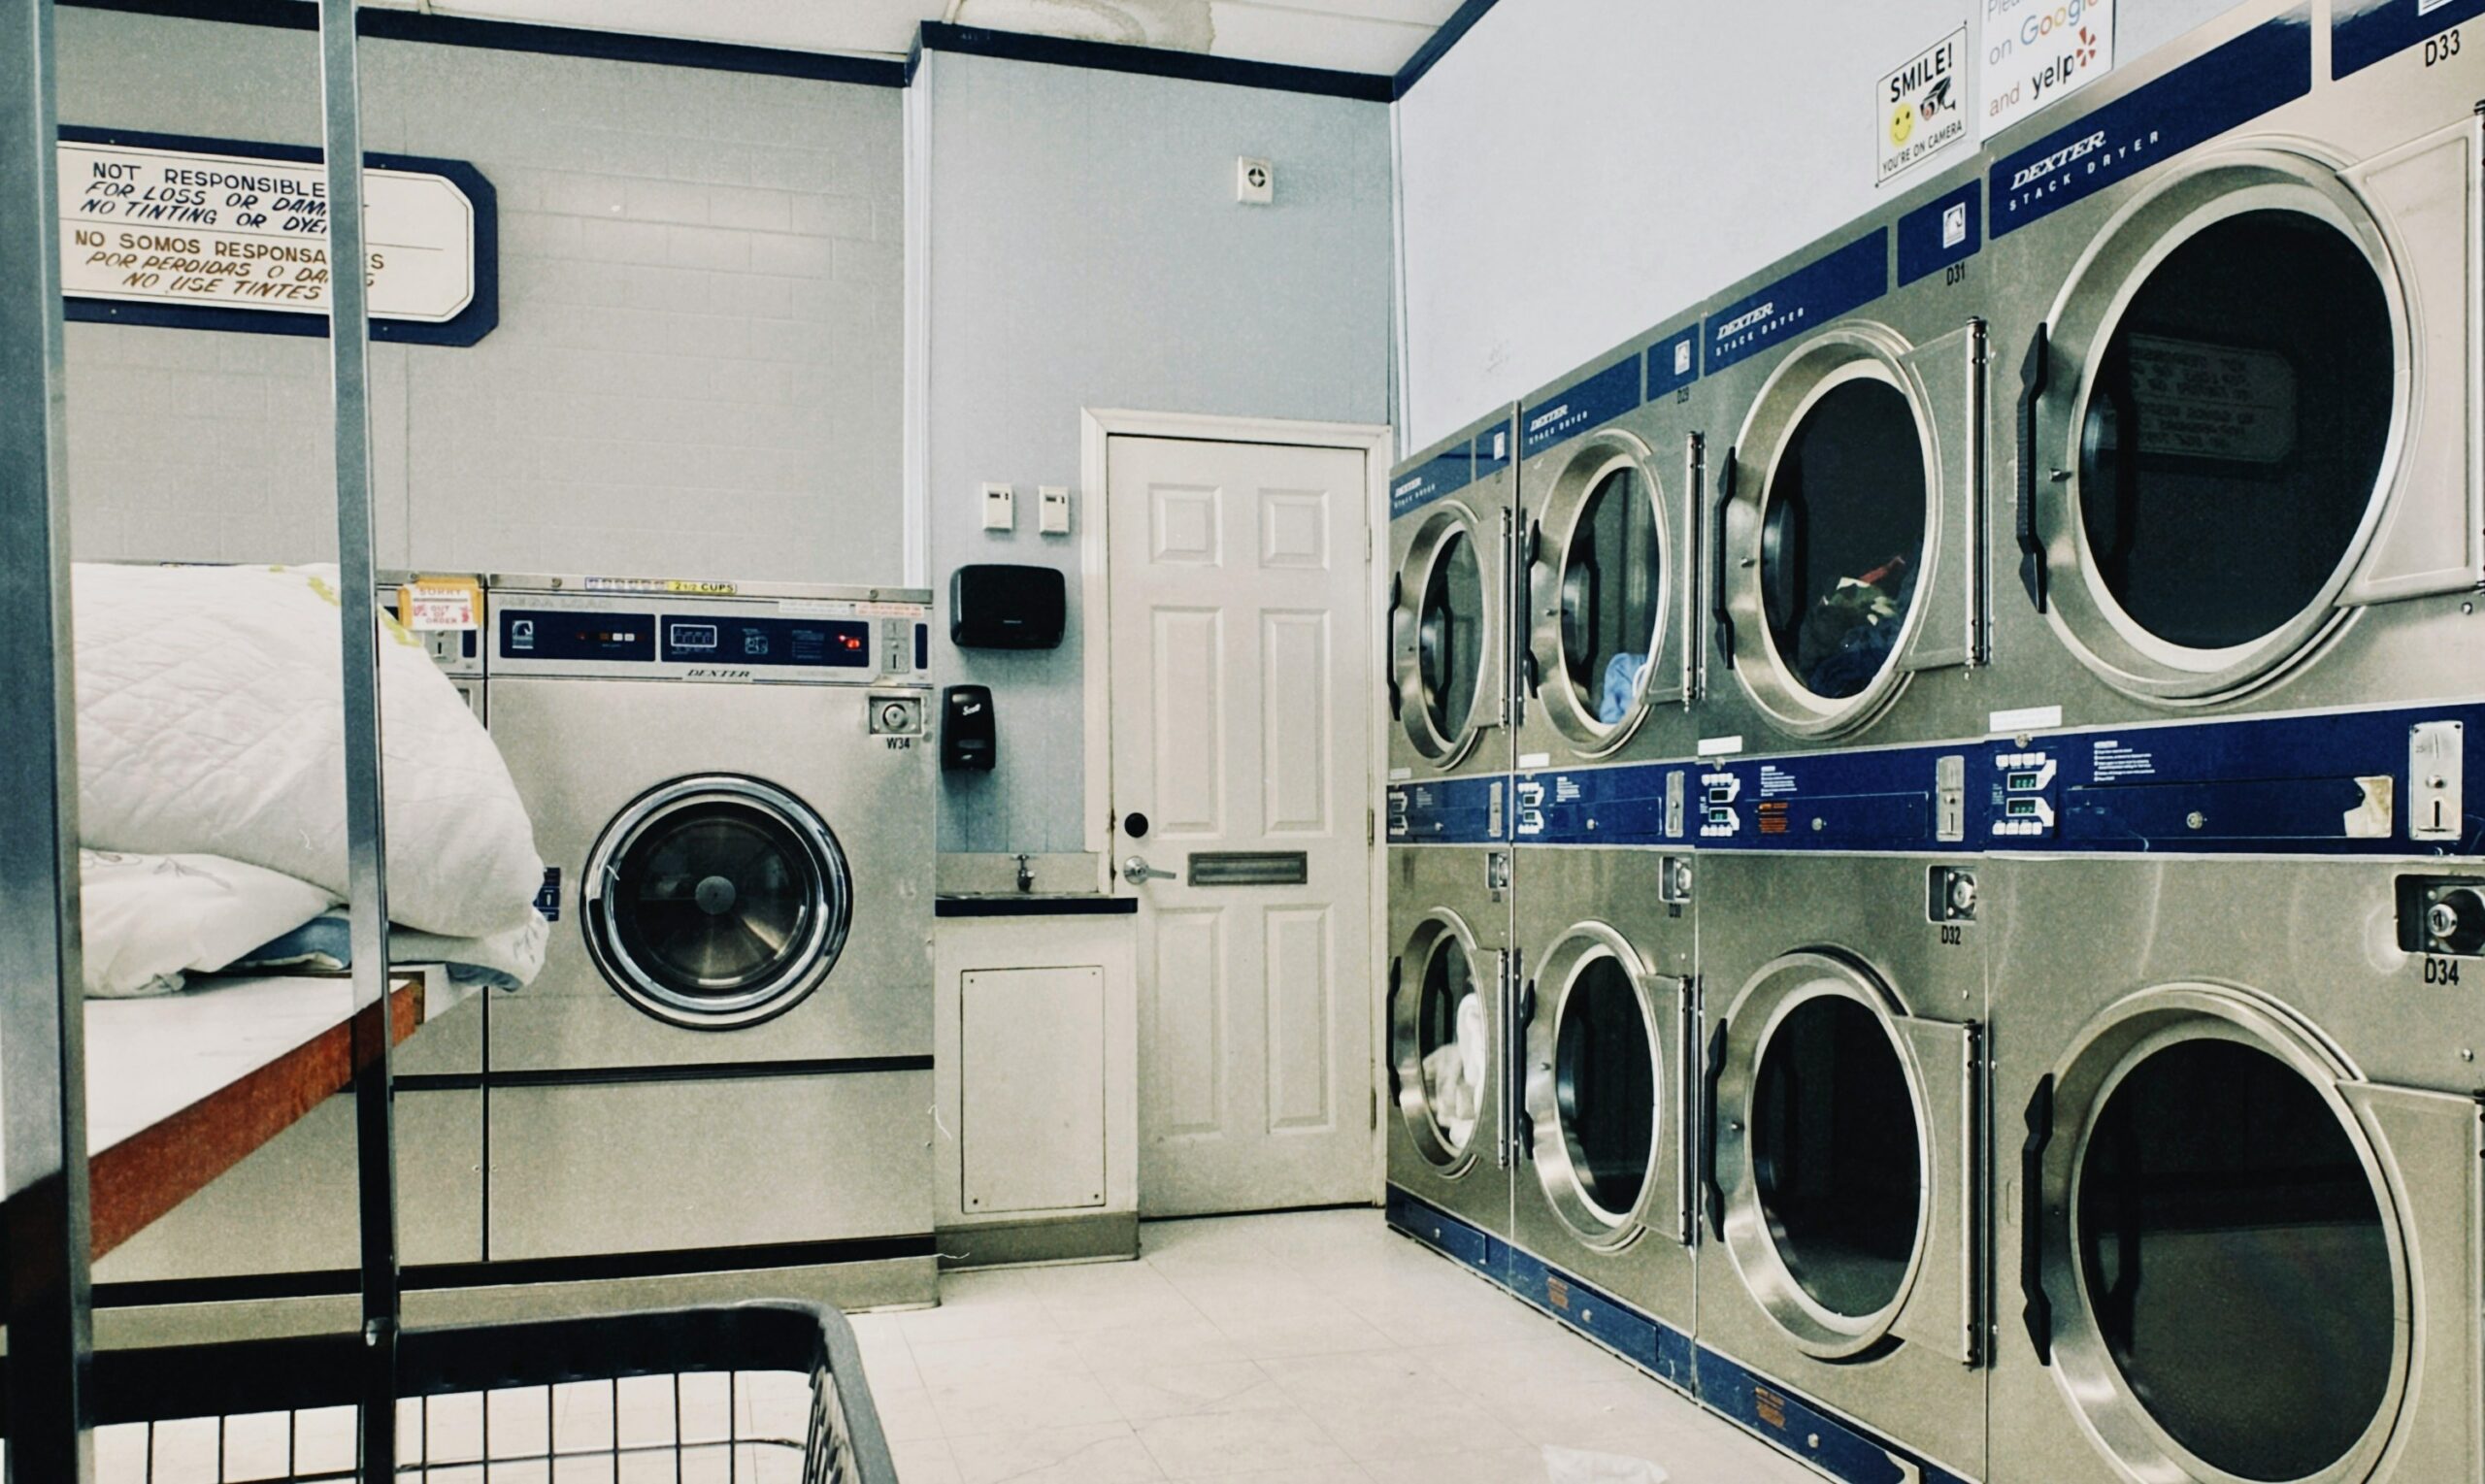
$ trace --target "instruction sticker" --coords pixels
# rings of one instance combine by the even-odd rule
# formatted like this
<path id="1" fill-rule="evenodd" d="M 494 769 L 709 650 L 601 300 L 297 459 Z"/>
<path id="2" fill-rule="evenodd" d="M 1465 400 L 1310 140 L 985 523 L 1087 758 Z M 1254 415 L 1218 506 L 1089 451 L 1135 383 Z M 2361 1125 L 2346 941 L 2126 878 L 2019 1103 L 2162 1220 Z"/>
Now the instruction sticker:
<path id="1" fill-rule="evenodd" d="M 482 599 L 480 584 L 471 579 L 422 577 L 401 586 L 398 597 L 398 611 L 401 624 L 410 631 L 478 631 Z"/>
<path id="2" fill-rule="evenodd" d="M 2129 339 L 2130 382 L 2138 416 L 2137 446 L 2141 453 L 2230 462 L 2276 464 L 2292 455 L 2297 429 L 2297 381 L 2292 364 L 2281 354 L 2199 341 L 2134 334 Z"/>
<path id="3" fill-rule="evenodd" d="M 1988 137 L 2106 75 L 2113 67 L 2114 0 L 1985 0 L 1980 95 L 1982 102 L 1982 137 Z"/>
<path id="4" fill-rule="evenodd" d="M 1877 152 L 1876 184 L 1887 182 L 1966 138 L 1969 132 L 1964 75 L 1968 32 L 1964 26 L 1912 57 L 1881 80 L 1875 95 Z"/>

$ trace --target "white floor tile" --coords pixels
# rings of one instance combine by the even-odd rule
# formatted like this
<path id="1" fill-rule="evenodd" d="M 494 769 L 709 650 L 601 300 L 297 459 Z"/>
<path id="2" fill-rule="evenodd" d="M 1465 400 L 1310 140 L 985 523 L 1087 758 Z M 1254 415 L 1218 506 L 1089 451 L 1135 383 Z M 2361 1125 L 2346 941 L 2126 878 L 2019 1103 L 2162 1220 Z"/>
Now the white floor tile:
<path id="1" fill-rule="evenodd" d="M 1163 1418 L 1137 1426 L 1138 1435 L 1168 1478 L 1192 1481 L 1244 1469 L 1284 1470 L 1295 1476 L 1316 1468 L 1332 1468 L 1355 1462 L 1308 1415 L 1292 1408 L 1266 1408 L 1247 1411 Z"/>
<path id="2" fill-rule="evenodd" d="M 950 1438 L 948 1446 L 963 1484 L 1149 1484 L 1167 1477 L 1127 1423 L 1111 1423 L 1038 1429 L 1019 1433 Z"/>
<path id="3" fill-rule="evenodd" d="M 1094 1373 L 1129 1422 L 1140 1423 L 1170 1416 L 1288 1405 L 1288 1400 L 1262 1367 L 1245 1360 L 1186 1365 L 1094 1365 Z"/>

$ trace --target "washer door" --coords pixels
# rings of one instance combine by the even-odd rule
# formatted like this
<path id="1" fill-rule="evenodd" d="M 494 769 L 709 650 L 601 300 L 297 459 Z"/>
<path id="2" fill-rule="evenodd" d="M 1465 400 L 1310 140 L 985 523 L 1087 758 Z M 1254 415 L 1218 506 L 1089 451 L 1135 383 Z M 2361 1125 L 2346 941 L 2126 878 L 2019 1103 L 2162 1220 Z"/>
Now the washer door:
<path id="1" fill-rule="evenodd" d="M 1746 985 L 1714 1039 L 1713 1213 L 1722 1211 L 1722 1237 L 1747 1292 L 1800 1348 L 1826 1359 L 1843 1358 L 1917 1340 L 1964 1362 L 1973 1358 L 1973 1028 L 1905 1017 L 1890 990 L 1859 963 L 1829 952 L 1800 952 L 1777 959 Z"/>
<path id="2" fill-rule="evenodd" d="M 792 795 L 756 778 L 717 775 L 676 779 L 642 796 L 608 826 L 590 855 L 584 883 L 584 935 L 592 959 L 622 997 L 656 1018 L 693 1029 L 719 1030 L 754 1025 L 788 1009 L 825 980 L 843 949 L 852 911 L 852 886 L 845 854 L 824 820 Z"/>
<path id="3" fill-rule="evenodd" d="M 1546 954 L 1524 1005 L 1526 1072 L 1520 1147 L 1528 1150 L 1547 1204 L 1583 1244 L 1599 1251 L 1619 1250 L 1653 1227 L 1669 1240 L 1682 1240 L 1688 1200 L 1682 1184 L 1683 1069 L 1689 997 L 1687 981 L 1650 973 L 1623 937 L 1602 922 L 1574 926 Z"/>
<path id="4" fill-rule="evenodd" d="M 1909 672 L 1971 662 L 1981 645 L 1981 581 L 1974 539 L 1981 511 L 1981 467 L 1974 454 L 1981 397 L 1982 324 L 1975 323 L 1921 348 L 1878 325 L 1857 322 L 1819 335 L 1788 356 L 1764 386 L 1720 472 L 1718 566 L 1713 584 L 1724 655 L 1751 698 L 1781 731 L 1803 738 L 1843 737 L 1871 723 L 1896 699 Z"/>
<path id="5" fill-rule="evenodd" d="M 2119 214 L 2078 265 L 2024 369 L 2020 486 L 2023 577 L 2067 643 L 2094 672 L 2128 694 L 2175 702 L 2217 700 L 2262 683 L 2307 655 L 2354 605 L 2474 586 L 2477 569 L 2470 447 L 2475 313 L 2470 289 L 2474 123 L 2428 146 L 2346 175 L 2311 157 L 2276 150 L 2234 151 L 2181 169 Z M 2402 239 L 2391 223 L 2402 215 L 2446 243 Z"/>
<path id="6" fill-rule="evenodd" d="M 1392 621 L 1393 665 L 1392 710 L 1417 755 L 1441 768 L 1452 767 L 1470 755 L 1482 732 L 1503 720 L 1490 691 L 1499 673 L 1499 621 L 1494 577 L 1501 568 L 1487 538 L 1464 506 L 1443 500 L 1426 513 L 1399 572 Z"/>
<path id="7" fill-rule="evenodd" d="M 2473 1345 L 2473 1281 L 2456 1254 L 2473 1251 L 2476 1130 L 2472 1100 L 2365 1085 L 2286 1011 L 2222 985 L 2183 984 L 2148 990 L 2115 1006 L 2085 1029 L 2029 1108 L 2021 1258 L 2033 1336 L 2046 1343 L 2065 1397 L 2134 1477 L 2230 1480 L 2365 1480 L 2389 1445 L 2409 1389 L 2416 1293 L 2436 1283 L 2451 1291 L 2427 1305 L 2444 1314 L 2448 1349 Z M 2409 1191 L 2436 1204 L 2430 1213 L 2407 1205 Z M 2433 1270 L 2411 1272 L 2411 1253 Z"/>
<path id="8" fill-rule="evenodd" d="M 1394 1100 L 1408 1138 L 1425 1159 L 1450 1177 L 1463 1174 L 1475 1161 L 1479 1128 L 1487 1127 L 1498 1086 L 1497 1026 L 1503 955 L 1477 949 L 1473 933 L 1455 912 L 1441 907 L 1423 916 L 1391 965 L 1389 983 L 1390 1062 Z"/>
<path id="9" fill-rule="evenodd" d="M 1531 693 L 1545 703 L 1547 716 L 1581 757 L 1603 757 L 1623 747 L 1655 703 L 1680 700 L 1685 690 L 1684 647 L 1676 637 L 1673 537 L 1653 456 L 1645 444 L 1627 433 L 1607 430 L 1545 461 L 1556 472 L 1528 527 L 1526 558 L 1531 613 L 1527 676 Z"/>

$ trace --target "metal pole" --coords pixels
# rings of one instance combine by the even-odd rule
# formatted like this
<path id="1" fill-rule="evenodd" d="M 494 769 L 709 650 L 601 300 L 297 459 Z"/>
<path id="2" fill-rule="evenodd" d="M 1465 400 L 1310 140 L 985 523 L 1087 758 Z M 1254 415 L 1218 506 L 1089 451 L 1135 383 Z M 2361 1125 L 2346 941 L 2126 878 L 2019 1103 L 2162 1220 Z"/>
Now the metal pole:
<path id="1" fill-rule="evenodd" d="M 332 367 L 353 982 L 357 1021 L 375 1032 L 356 1080 L 359 1217 L 364 1336 L 368 1361 L 360 1417 L 360 1469 L 366 1481 L 393 1478 L 396 1461 L 396 1366 L 400 1306 L 392 1137 L 381 695 L 378 663 L 370 463 L 367 276 L 354 4 L 349 0 L 320 0 L 321 46 L 331 306 L 330 332 Z"/>
<path id="2" fill-rule="evenodd" d="M 85 1387 L 90 1351 L 89 1244 L 77 826 L 75 725 L 63 407 L 63 356 L 50 0 L 0 0 L 0 631 L 11 636 L 0 654 L 0 1127 L 7 1199 L 0 1219 L 8 1340 L 5 1392 L 7 1479 L 83 1484 L 92 1476 Z"/>

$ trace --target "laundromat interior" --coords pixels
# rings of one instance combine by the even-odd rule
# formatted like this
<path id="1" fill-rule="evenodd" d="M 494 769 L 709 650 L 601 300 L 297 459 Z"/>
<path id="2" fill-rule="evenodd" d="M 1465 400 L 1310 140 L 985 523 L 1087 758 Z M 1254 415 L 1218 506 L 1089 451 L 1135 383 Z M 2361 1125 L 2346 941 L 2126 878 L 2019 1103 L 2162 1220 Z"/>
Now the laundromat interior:
<path id="1" fill-rule="evenodd" d="M 0 0 L 0 1484 L 2485 1484 L 2485 0 Z"/>

